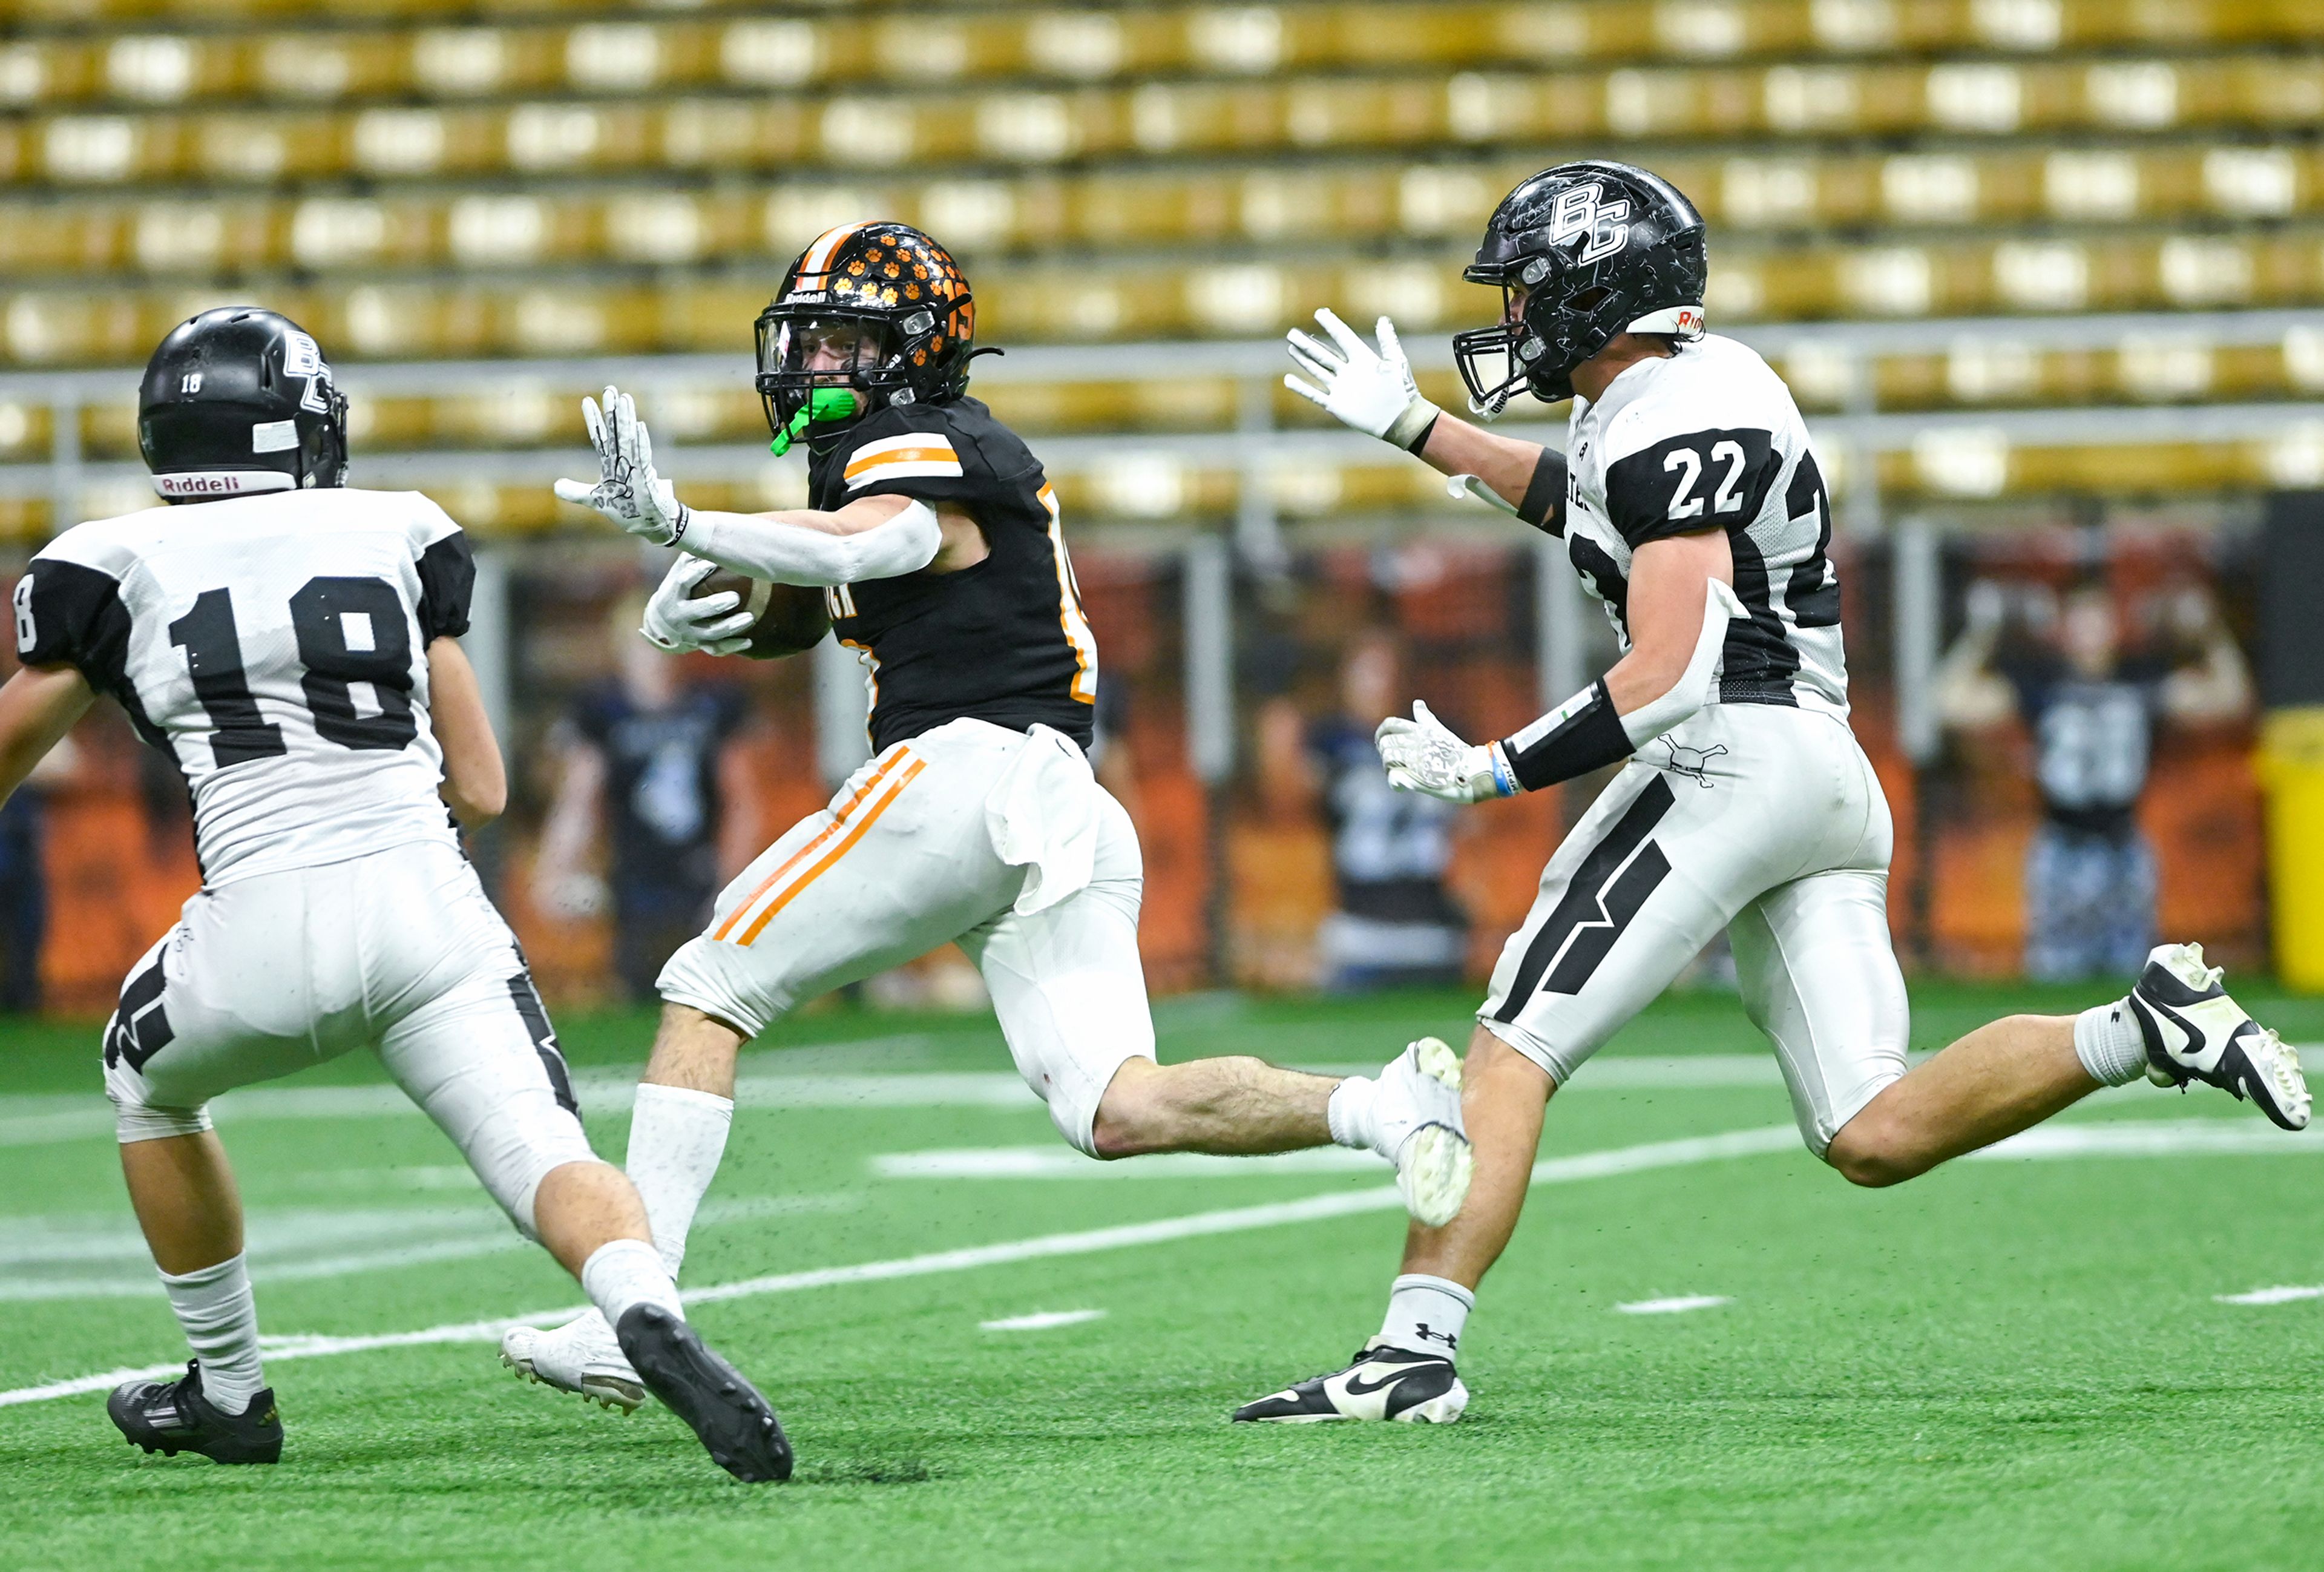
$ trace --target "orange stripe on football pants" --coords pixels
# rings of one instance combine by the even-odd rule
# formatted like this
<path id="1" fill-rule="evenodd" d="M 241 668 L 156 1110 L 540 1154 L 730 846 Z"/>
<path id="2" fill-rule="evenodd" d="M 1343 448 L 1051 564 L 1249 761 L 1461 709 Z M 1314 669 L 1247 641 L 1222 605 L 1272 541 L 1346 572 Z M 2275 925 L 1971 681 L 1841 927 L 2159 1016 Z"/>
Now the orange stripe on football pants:
<path id="1" fill-rule="evenodd" d="M 753 904 L 776 886 L 788 874 L 844 828 L 852 813 L 876 790 L 882 781 L 908 754 L 902 750 L 878 767 L 835 814 L 833 820 L 760 883 L 714 928 L 711 938 L 724 940 Z"/>
<path id="2" fill-rule="evenodd" d="M 873 801 L 842 840 L 772 901 L 739 937 L 740 944 L 752 945 L 772 920 L 798 894 L 839 861 L 871 828 L 927 765 L 917 757 L 877 800 Z"/>

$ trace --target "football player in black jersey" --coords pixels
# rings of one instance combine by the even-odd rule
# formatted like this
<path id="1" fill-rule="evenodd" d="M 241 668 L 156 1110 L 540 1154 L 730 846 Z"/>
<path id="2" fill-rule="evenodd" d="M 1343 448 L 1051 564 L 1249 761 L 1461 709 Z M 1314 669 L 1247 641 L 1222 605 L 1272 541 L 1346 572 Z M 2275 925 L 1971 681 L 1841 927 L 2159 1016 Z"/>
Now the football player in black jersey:
<path id="1" fill-rule="evenodd" d="M 759 380 L 779 451 L 802 439 L 809 449 L 810 509 L 749 516 L 688 510 L 653 469 L 650 439 L 631 400 L 611 388 L 584 412 L 602 465 L 596 483 L 560 482 L 559 496 L 594 507 L 633 533 L 778 585 L 822 586 L 832 628 L 867 667 L 874 756 L 822 811 L 798 824 L 721 893 L 708 930 L 679 950 L 658 980 L 666 1009 L 632 1124 L 629 1162 L 673 1273 L 726 1139 L 738 1049 L 801 1002 L 954 941 L 981 967 L 1016 1064 L 1068 1142 L 1097 1159 L 1176 1151 L 1257 1154 L 1341 1142 L 1388 1159 L 1414 1216 L 1441 1224 L 1457 1212 L 1470 1177 L 1454 1054 L 1435 1040 L 1410 1046 L 1378 1077 L 1333 1080 L 1236 1057 L 1158 1067 L 1137 944 L 1142 864 L 1128 814 L 1093 779 L 1089 763 L 1099 662 L 1066 553 L 1055 495 L 1031 450 L 965 390 L 976 329 L 973 297 L 948 252 L 902 224 L 864 223 L 829 230 L 796 259 L 758 323 Z M 633 1401 L 639 1387 L 601 1318 L 591 1315 L 551 1333 L 517 1327 L 503 1343 L 504 1361 L 549 1385 Z M 729 592 L 686 600 L 701 569 L 681 559 L 649 615 L 649 634 L 667 647 L 732 650 L 755 619 Z"/>
<path id="2" fill-rule="evenodd" d="M 1623 765 L 1545 867 L 1536 904 L 1506 946 L 1471 1038 L 1464 1096 L 1478 1150 L 1474 1191 L 1451 1227 L 1413 1227 L 1380 1331 L 1348 1365 L 1243 1406 L 1240 1421 L 1454 1420 L 1467 1405 L 1456 1358 L 1475 1291 L 1516 1228 L 1551 1096 L 1723 929 L 1731 936 L 1745 1009 L 1775 1049 L 1809 1147 L 1855 1184 L 1889 1186 L 2029 1127 L 2108 1084 L 2202 1080 L 2251 1098 L 2284 1128 L 2304 1127 L 2310 1109 L 2298 1055 L 2237 1007 L 2192 944 L 2155 948 L 2129 995 L 2070 1016 L 2015 1016 L 1978 1029 L 1925 1063 L 1907 1068 L 1907 1001 L 1886 926 L 1891 822 L 1878 781 L 1850 732 L 1830 508 L 1807 430 L 1784 383 L 1747 345 L 1704 331 L 1705 226 L 1685 196 L 1649 171 L 1582 160 L 1522 181 L 1494 212 L 1468 277 L 1501 291 L 1502 320 L 1452 341 L 1474 411 L 1490 420 L 1518 393 L 1572 406 L 1566 454 L 1480 429 L 1423 399 L 1386 318 L 1375 347 L 1324 310 L 1325 338 L 1292 333 L 1293 387 L 1342 421 L 1401 447 L 1526 523 L 1556 536 L 1616 626 L 1624 655 L 1592 686 L 1508 738 L 1472 746 L 1416 704 L 1412 719 L 1386 718 L 1376 738 L 1392 786 L 1468 804 Z"/>

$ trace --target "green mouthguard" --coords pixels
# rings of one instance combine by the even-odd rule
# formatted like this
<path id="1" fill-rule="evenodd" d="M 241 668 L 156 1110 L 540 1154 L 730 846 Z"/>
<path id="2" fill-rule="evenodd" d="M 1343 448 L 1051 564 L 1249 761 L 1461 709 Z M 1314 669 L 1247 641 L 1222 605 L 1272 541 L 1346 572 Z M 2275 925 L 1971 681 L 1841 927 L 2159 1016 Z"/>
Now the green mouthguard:
<path id="1" fill-rule="evenodd" d="M 855 414 L 860 406 L 857 395 L 850 390 L 825 388 L 814 391 L 809 401 L 771 440 L 769 450 L 775 457 L 782 457 L 805 432 L 809 424 L 817 421 L 846 419 Z"/>

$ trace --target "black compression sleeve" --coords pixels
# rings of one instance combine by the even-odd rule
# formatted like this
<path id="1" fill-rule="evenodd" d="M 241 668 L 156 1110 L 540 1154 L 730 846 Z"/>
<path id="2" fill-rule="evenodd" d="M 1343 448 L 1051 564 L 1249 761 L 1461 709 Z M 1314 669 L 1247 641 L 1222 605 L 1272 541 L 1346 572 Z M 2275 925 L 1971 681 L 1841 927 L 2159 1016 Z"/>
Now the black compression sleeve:
<path id="1" fill-rule="evenodd" d="M 1521 788 L 1533 791 L 1580 776 L 1629 757 L 1635 751 L 1612 702 L 1605 680 L 1600 679 L 1588 690 L 1499 744 Z"/>
<path id="2" fill-rule="evenodd" d="M 1553 535 L 1563 536 L 1565 503 L 1568 480 L 1568 466 L 1563 455 L 1545 446 L 1517 511 L 1519 517 L 1525 522 Z"/>

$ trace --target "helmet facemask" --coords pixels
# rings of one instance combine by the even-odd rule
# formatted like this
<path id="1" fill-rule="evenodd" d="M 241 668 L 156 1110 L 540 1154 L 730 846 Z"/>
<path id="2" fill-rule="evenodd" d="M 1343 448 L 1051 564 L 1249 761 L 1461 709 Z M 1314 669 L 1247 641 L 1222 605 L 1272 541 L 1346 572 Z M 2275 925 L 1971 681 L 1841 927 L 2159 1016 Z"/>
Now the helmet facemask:
<path id="1" fill-rule="evenodd" d="M 1468 282 L 1499 286 L 1503 300 L 1502 321 L 1491 328 L 1470 330 L 1454 336 L 1454 356 L 1474 412 L 1489 420 L 1498 416 L 1518 393 L 1525 390 L 1547 403 L 1573 398 L 1572 370 L 1604 349 L 1627 326 L 1631 302 L 1628 294 L 1596 278 L 1597 267 L 1572 268 L 1557 256 L 1532 255 L 1506 264 L 1472 266 L 1463 273 Z"/>
<path id="2" fill-rule="evenodd" d="M 786 304 L 770 304 L 757 319 L 758 372 L 756 382 L 771 429 L 780 434 L 812 407 L 810 424 L 825 424 L 825 412 L 844 402 L 816 394 L 844 391 L 855 395 L 848 418 L 871 407 L 873 394 L 884 394 L 890 402 L 908 402 L 914 396 L 902 374 L 909 342 L 896 322 L 883 313 L 851 311 L 825 302 Z"/>

